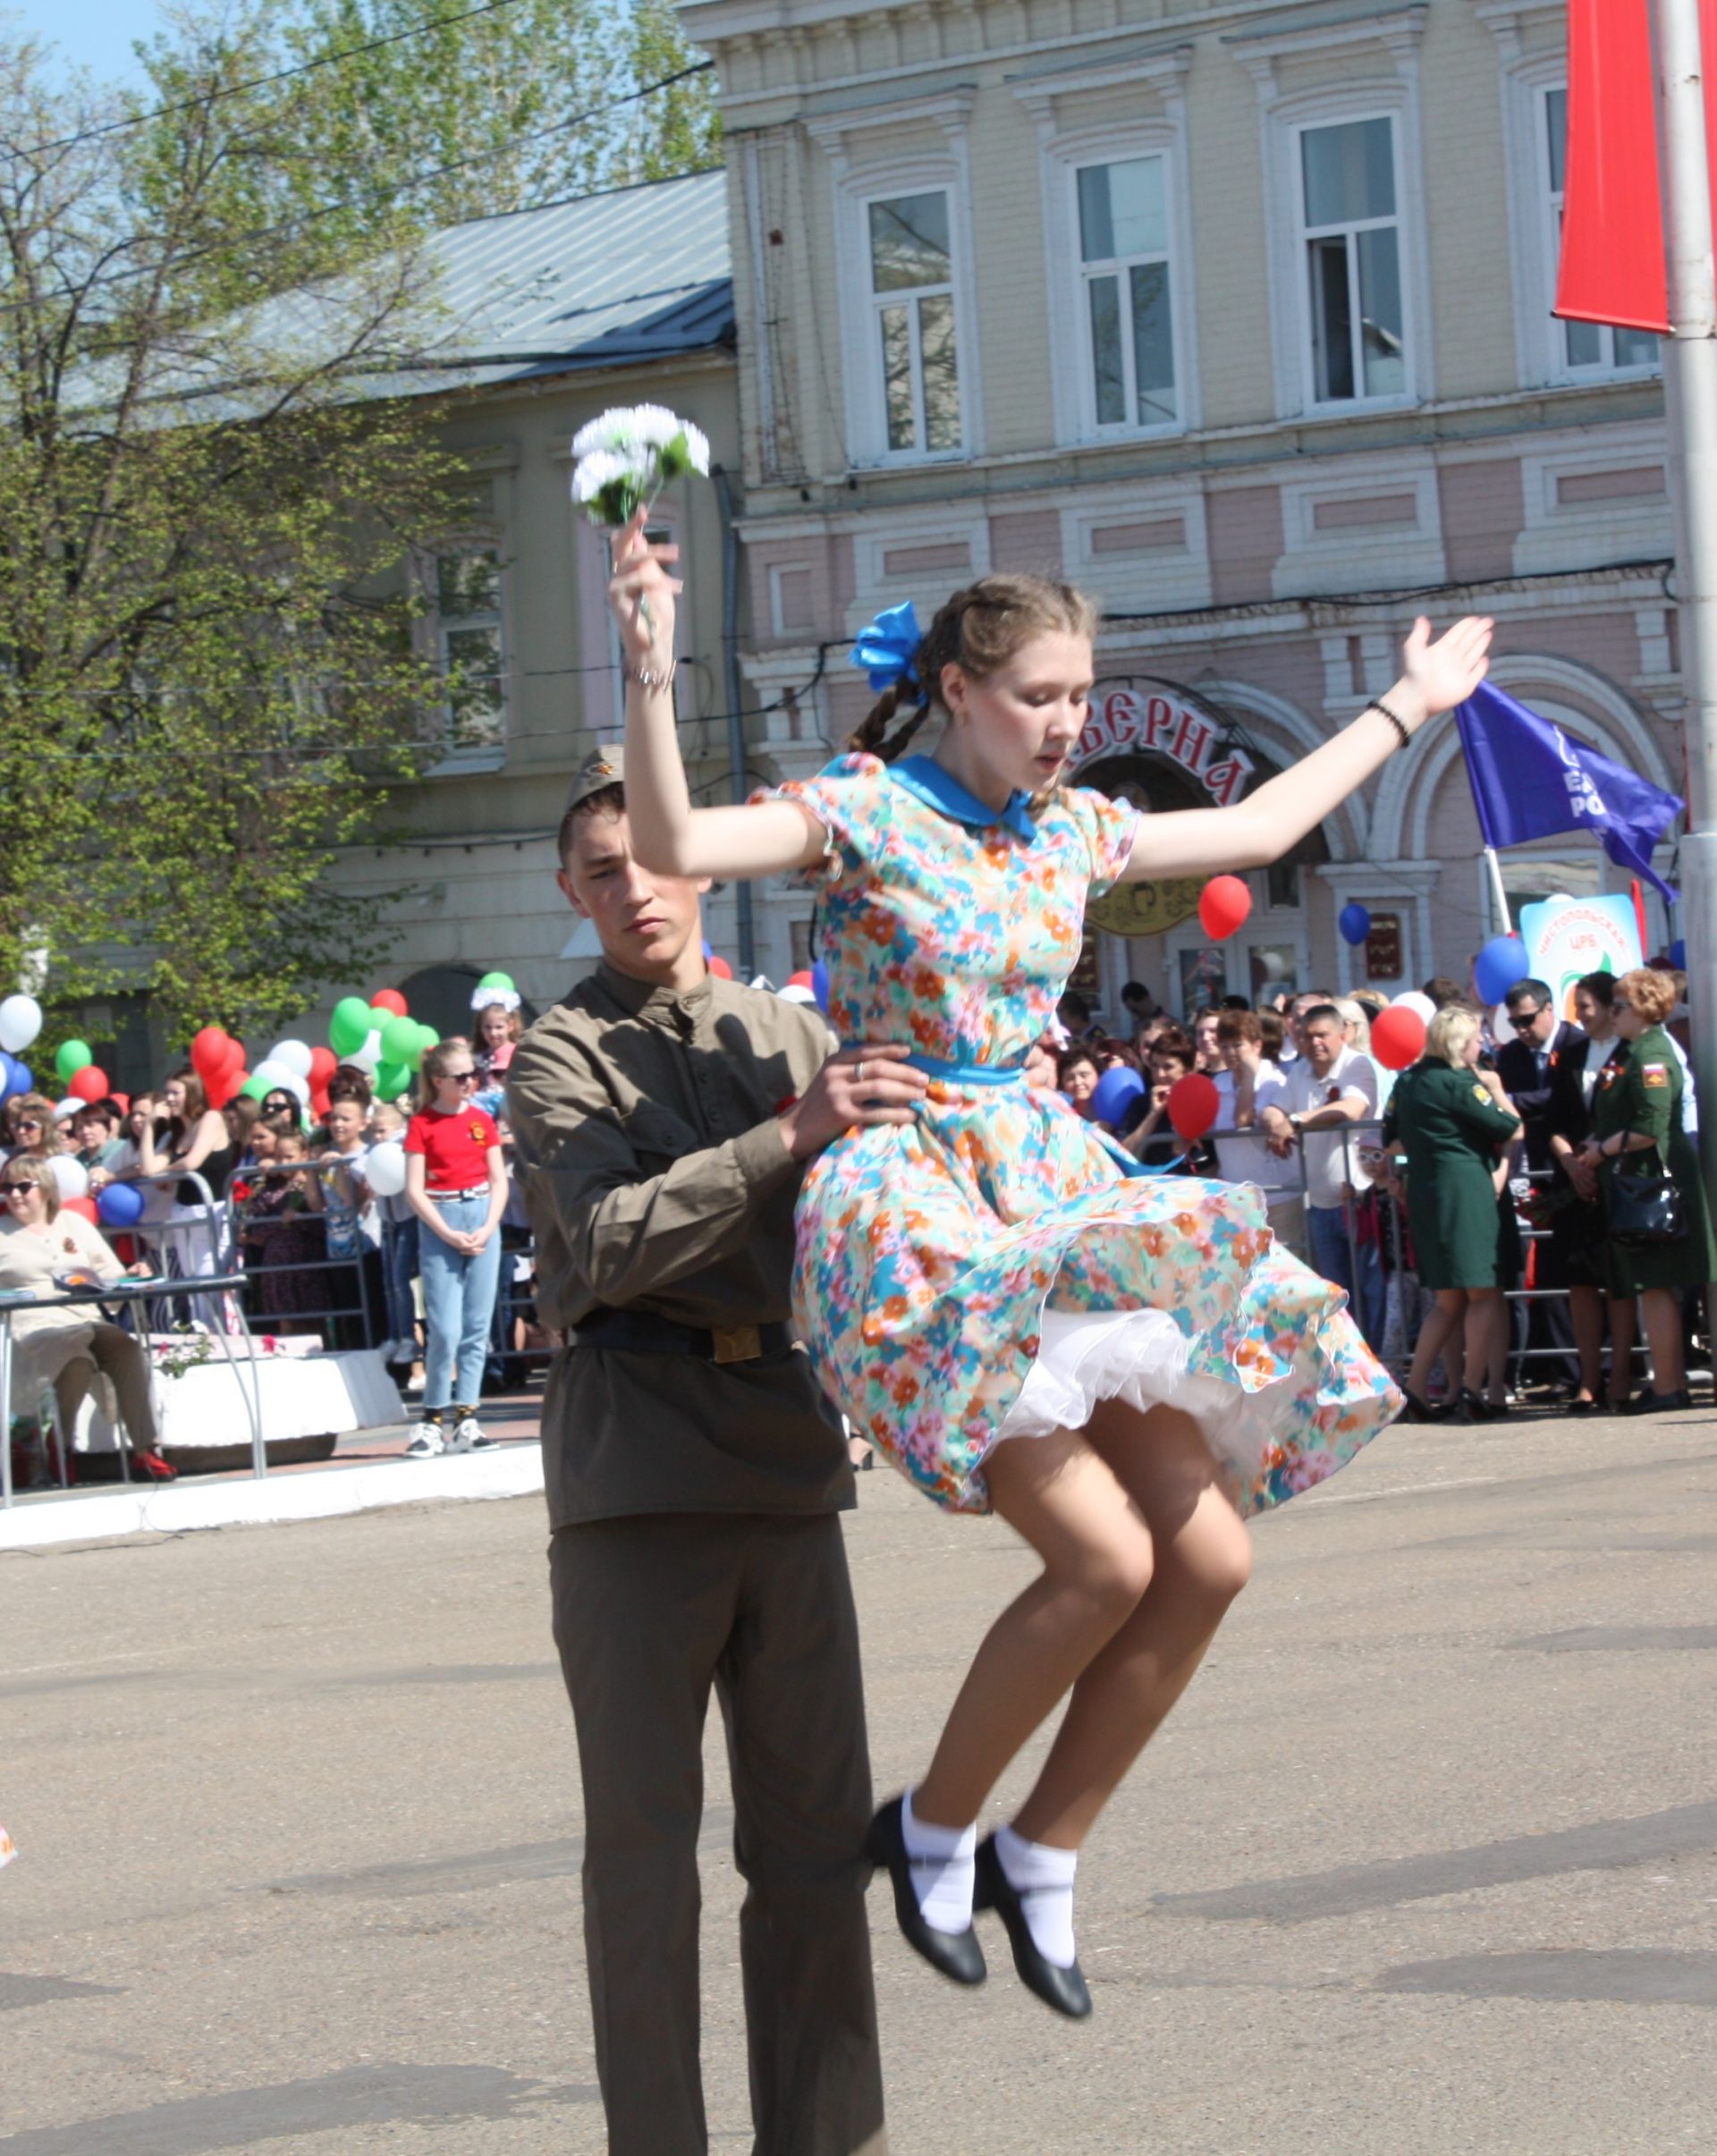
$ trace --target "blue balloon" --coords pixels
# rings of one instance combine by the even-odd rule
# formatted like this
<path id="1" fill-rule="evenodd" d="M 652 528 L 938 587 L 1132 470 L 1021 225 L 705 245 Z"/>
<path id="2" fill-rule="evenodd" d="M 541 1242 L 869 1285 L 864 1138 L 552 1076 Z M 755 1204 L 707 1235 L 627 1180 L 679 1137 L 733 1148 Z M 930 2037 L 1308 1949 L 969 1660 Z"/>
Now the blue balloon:
<path id="1" fill-rule="evenodd" d="M 1092 1109 L 1096 1120 L 1112 1125 L 1119 1124 L 1146 1091 L 1145 1081 L 1138 1071 L 1126 1065 L 1119 1065 L 1102 1074 L 1092 1097 Z"/>
<path id="2" fill-rule="evenodd" d="M 1358 902 L 1351 901 L 1341 908 L 1338 919 L 1339 931 L 1349 944 L 1356 946 L 1364 943 L 1371 932 L 1371 917 L 1367 909 Z"/>
<path id="3" fill-rule="evenodd" d="M 1685 970 L 1687 964 L 1687 951 L 1685 940 L 1678 937 L 1670 944 L 1669 953 L 1671 967 L 1679 970 Z"/>
<path id="4" fill-rule="evenodd" d="M 708 939 L 705 938 L 702 943 L 702 953 L 704 960 L 706 964 L 714 955 L 713 945 Z"/>
<path id="5" fill-rule="evenodd" d="M 34 1079 L 30 1068 L 16 1058 L 10 1058 L 5 1098 L 34 1090 Z"/>
<path id="6" fill-rule="evenodd" d="M 1500 1004 L 1511 988 L 1529 975 L 1530 968 L 1525 944 L 1518 935 L 1501 935 L 1492 938 L 1479 953 L 1474 968 L 1474 981 L 1482 1002 L 1487 1005 Z"/>
<path id="7" fill-rule="evenodd" d="M 145 1200 L 141 1192 L 132 1184 L 114 1181 L 104 1187 L 97 1196 L 97 1208 L 99 1220 L 104 1225 L 115 1229 L 129 1229 L 140 1222 L 145 1208 Z"/>
<path id="8" fill-rule="evenodd" d="M 9 1053 L 0 1051 L 0 1100 L 10 1098 L 20 1089 L 17 1081 L 21 1067 Z"/>
<path id="9" fill-rule="evenodd" d="M 828 968 L 825 962 L 818 960 L 814 963 L 812 970 L 814 993 L 817 1008 L 826 1015 L 828 1010 L 830 991 L 830 978 Z"/>

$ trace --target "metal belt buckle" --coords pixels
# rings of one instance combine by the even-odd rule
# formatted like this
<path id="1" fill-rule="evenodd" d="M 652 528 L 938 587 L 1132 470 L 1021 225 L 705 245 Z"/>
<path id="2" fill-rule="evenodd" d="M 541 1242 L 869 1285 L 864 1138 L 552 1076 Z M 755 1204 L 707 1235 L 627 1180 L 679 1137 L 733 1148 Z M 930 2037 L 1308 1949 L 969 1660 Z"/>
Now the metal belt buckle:
<path id="1" fill-rule="evenodd" d="M 753 1324 L 713 1329 L 714 1360 L 719 1365 L 760 1359 L 763 1350 L 759 1328 Z"/>

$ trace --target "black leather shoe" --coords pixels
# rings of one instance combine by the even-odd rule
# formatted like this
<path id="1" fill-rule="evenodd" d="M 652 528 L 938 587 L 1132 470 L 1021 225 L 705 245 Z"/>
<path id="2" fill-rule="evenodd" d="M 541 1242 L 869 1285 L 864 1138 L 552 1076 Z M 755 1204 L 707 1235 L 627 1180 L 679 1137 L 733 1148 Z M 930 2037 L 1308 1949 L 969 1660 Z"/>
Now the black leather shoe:
<path id="1" fill-rule="evenodd" d="M 1666 1394 L 1661 1394 L 1651 1389 L 1635 1397 L 1621 1412 L 1629 1416 L 1690 1409 L 1693 1404 L 1689 1391 L 1684 1388 Z"/>
<path id="2" fill-rule="evenodd" d="M 897 1923 L 908 1943 L 940 1974 L 959 1983 L 971 1987 L 985 1983 L 987 1972 L 981 1946 L 972 1925 L 955 1934 L 931 1926 L 922 1916 L 911 1876 L 902 1825 L 902 1798 L 896 1797 L 886 1803 L 876 1812 L 866 1836 L 865 1855 L 873 1864 L 887 1871 L 892 1880 Z"/>
<path id="3" fill-rule="evenodd" d="M 1045 1959 L 1033 1940 L 1020 1895 L 1007 1878 L 992 1835 L 981 1841 L 977 1851 L 976 1909 L 993 1909 L 1002 1919 L 1009 1936 L 1016 1970 L 1022 1983 L 1053 2009 L 1072 2019 L 1087 2018 L 1092 2012 L 1092 2000 L 1077 1960 L 1065 1969 Z"/>

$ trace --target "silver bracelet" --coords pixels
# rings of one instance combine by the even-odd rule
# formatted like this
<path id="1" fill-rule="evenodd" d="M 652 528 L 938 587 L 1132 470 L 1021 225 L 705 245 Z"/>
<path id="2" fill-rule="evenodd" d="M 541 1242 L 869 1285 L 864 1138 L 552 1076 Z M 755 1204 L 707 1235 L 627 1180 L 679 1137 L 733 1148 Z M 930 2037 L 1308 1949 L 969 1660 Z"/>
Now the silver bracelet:
<path id="1" fill-rule="evenodd" d="M 664 690 L 672 684 L 677 670 L 677 659 L 671 661 L 664 672 L 646 667 L 628 667 L 624 669 L 624 678 L 650 693 Z"/>

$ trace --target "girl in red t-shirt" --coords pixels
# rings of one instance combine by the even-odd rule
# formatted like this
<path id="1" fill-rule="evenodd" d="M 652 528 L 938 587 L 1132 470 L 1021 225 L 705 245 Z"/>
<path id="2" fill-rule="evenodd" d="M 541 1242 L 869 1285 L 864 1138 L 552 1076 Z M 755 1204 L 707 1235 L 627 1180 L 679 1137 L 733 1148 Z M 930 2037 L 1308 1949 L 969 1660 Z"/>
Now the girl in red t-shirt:
<path id="1" fill-rule="evenodd" d="M 419 1105 L 406 1133 L 407 1202 L 423 1226 L 420 1266 L 426 1320 L 424 1408 L 406 1450 L 414 1457 L 491 1449 L 476 1416 L 498 1281 L 501 1246 L 498 1225 L 509 1196 L 498 1129 L 494 1118 L 469 1100 L 478 1078 L 469 1041 L 455 1036 L 439 1044 L 425 1055 L 419 1080 Z M 450 1438 L 444 1427 L 450 1408 L 455 1424 Z"/>

